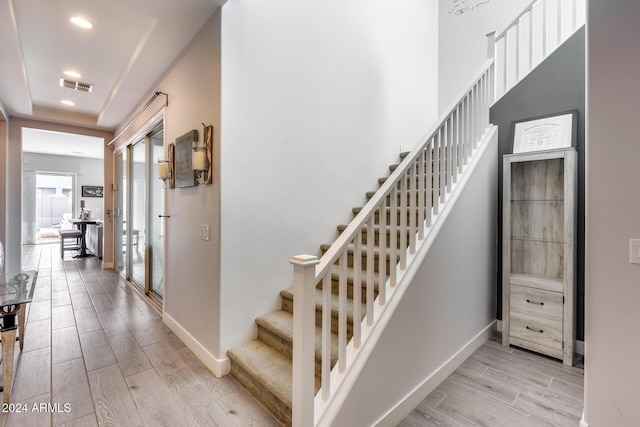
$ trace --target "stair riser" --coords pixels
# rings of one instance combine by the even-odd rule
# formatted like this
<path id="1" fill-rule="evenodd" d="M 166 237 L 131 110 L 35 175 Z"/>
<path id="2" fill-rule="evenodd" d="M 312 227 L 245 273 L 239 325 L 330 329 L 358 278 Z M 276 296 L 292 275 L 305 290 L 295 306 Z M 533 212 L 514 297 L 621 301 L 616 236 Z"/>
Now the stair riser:
<path id="1" fill-rule="evenodd" d="M 292 409 L 270 392 L 258 381 L 231 358 L 231 368 L 230 373 L 235 378 L 264 406 L 281 422 L 286 426 L 291 426 L 292 422 L 291 417 L 291 413 Z"/>
<path id="2" fill-rule="evenodd" d="M 292 355 L 293 351 L 292 344 L 288 339 L 281 337 L 258 324 L 258 339 L 259 339 L 269 345 L 289 359 L 292 359 Z M 315 364 L 315 373 L 320 378 L 322 370 L 322 359 L 316 355 Z M 336 363 L 332 361 L 331 367 Z"/>

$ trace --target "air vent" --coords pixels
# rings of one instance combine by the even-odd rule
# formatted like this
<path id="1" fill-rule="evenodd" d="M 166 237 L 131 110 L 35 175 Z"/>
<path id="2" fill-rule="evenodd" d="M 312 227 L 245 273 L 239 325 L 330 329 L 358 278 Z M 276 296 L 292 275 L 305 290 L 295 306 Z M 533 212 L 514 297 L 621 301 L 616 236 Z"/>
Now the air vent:
<path id="1" fill-rule="evenodd" d="M 92 92 L 93 86 L 93 85 L 76 81 L 60 78 L 60 87 L 68 88 L 71 89 L 84 92 L 88 92 L 88 93 Z"/>

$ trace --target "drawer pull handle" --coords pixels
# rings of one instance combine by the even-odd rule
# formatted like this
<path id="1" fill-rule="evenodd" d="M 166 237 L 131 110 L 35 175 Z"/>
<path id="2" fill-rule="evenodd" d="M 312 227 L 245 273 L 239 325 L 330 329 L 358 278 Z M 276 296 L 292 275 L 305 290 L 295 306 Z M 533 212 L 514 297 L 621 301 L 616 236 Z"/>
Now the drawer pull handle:
<path id="1" fill-rule="evenodd" d="M 531 326 L 526 326 L 526 329 L 534 332 L 543 333 L 543 330 L 542 329 L 538 329 L 530 327 Z"/>
<path id="2" fill-rule="evenodd" d="M 539 305 L 543 306 L 544 304 L 544 302 L 532 301 L 528 299 L 526 301 L 531 304 Z"/>

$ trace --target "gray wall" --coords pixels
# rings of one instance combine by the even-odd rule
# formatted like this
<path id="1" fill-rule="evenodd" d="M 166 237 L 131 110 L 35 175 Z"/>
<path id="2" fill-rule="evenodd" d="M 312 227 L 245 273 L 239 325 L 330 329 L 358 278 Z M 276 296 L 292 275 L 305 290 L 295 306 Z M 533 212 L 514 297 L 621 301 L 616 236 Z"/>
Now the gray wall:
<path id="1" fill-rule="evenodd" d="M 585 32 L 583 27 L 516 86 L 496 103 L 491 109 L 491 121 L 499 127 L 499 155 L 501 159 L 504 154 L 512 153 L 512 121 L 571 110 L 578 110 L 578 131 L 576 148 L 578 153 L 578 190 L 577 275 L 577 339 L 584 340 L 584 269 L 585 247 L 585 84 Z M 497 289 L 498 299 L 497 318 L 502 319 L 502 285 L 501 269 L 499 264 Z M 502 210 L 499 208 L 499 243 L 498 260 L 501 260 L 502 252 L 501 242 L 502 236 Z M 499 186 L 499 206 L 502 206 L 502 170 L 500 167 Z"/>

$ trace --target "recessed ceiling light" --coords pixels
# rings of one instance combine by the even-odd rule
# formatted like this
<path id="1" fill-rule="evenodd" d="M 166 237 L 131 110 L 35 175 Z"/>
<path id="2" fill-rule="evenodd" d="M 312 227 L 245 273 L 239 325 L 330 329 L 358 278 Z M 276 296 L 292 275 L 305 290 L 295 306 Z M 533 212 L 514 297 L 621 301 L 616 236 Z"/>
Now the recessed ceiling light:
<path id="1" fill-rule="evenodd" d="M 61 100 L 60 102 L 65 105 L 69 106 L 73 106 L 76 104 L 72 101 L 70 100 Z"/>
<path id="2" fill-rule="evenodd" d="M 66 70 L 62 72 L 64 75 L 75 78 L 80 78 L 83 76 L 79 73 L 71 70 Z"/>
<path id="3" fill-rule="evenodd" d="M 92 29 L 95 25 L 90 21 L 84 18 L 76 16 L 74 16 L 70 18 L 70 22 L 75 25 L 81 28 L 86 29 Z"/>

